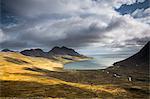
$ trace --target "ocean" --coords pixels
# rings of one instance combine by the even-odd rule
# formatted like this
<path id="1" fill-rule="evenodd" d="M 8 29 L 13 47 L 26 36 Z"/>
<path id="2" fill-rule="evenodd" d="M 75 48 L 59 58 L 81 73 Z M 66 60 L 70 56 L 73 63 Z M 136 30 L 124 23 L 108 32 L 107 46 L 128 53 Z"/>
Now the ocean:
<path id="1" fill-rule="evenodd" d="M 121 60 L 125 59 L 131 55 L 125 54 L 98 54 L 96 55 L 91 55 L 89 56 L 94 58 L 91 60 L 83 61 L 79 62 L 75 62 L 67 64 L 64 65 L 64 69 L 69 69 L 84 70 L 93 70 L 100 69 L 104 69 L 108 67 L 113 65 L 113 63 Z"/>

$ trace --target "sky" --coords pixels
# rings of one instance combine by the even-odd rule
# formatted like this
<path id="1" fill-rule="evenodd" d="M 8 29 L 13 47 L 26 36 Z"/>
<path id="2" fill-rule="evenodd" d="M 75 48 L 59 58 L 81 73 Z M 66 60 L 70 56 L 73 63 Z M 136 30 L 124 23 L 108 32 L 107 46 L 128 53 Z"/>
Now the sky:
<path id="1" fill-rule="evenodd" d="M 0 33 L 0 49 L 8 48 L 14 50 L 20 50 L 34 48 L 40 48 L 46 51 L 50 50 L 53 46 L 64 46 L 73 48 L 77 50 L 82 53 L 88 54 L 97 53 L 133 53 L 141 48 L 145 44 L 150 40 L 150 0 L 0 0 L 1 14 L 0 20 L 1 24 Z"/>

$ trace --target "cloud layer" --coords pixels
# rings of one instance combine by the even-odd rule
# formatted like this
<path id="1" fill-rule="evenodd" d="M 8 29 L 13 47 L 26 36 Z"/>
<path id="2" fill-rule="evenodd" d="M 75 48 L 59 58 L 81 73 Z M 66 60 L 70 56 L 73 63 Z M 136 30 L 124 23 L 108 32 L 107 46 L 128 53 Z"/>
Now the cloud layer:
<path id="1" fill-rule="evenodd" d="M 144 12 L 140 12 L 140 10 L 136 10 L 132 15 L 121 15 L 113 9 L 116 7 L 118 7 L 124 4 L 131 4 L 136 2 L 136 0 L 12 0 L 3 0 L 2 3 L 2 17 L 5 21 L 2 21 L 2 28 L 0 31 L 0 48 L 12 48 L 17 49 L 24 48 L 37 47 L 50 48 L 54 46 L 63 46 L 61 45 L 72 47 L 78 47 L 78 48 L 86 46 L 87 47 L 99 47 L 103 46 L 107 47 L 108 46 L 114 48 L 120 48 L 134 46 L 143 45 L 148 41 L 150 37 L 150 32 L 149 34 L 150 29 L 149 20 L 149 9 L 145 10 Z M 144 2 L 141 0 L 139 0 L 139 2 Z M 141 41 L 141 43 L 138 42 Z"/>

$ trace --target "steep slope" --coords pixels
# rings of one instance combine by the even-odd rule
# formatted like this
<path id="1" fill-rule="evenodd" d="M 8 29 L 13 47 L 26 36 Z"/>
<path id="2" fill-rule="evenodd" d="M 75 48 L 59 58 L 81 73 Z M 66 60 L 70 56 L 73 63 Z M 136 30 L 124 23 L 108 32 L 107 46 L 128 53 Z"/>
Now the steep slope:
<path id="1" fill-rule="evenodd" d="M 150 48 L 149 50 L 150 44 L 150 40 L 139 52 L 128 58 L 119 62 L 114 63 L 115 67 L 116 65 L 121 66 L 125 66 L 140 67 L 144 67 L 142 68 L 147 67 L 148 68 L 150 64 L 149 63 L 150 59 L 149 58 L 149 54 L 150 56 L 149 52 Z"/>

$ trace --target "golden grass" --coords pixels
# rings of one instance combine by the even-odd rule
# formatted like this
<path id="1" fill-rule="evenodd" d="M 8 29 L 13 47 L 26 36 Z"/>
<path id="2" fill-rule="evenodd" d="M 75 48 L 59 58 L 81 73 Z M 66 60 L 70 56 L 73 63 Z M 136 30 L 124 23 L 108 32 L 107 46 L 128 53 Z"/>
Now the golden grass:
<path id="1" fill-rule="evenodd" d="M 53 70 L 58 67 L 61 68 L 63 68 L 63 65 L 59 63 L 53 62 L 50 60 L 45 58 L 33 57 L 25 56 L 19 53 L 15 52 L 6 52 L 8 53 L 4 52 L 0 52 L 0 62 L 1 60 L 0 65 L 1 67 L 0 68 L 3 68 L 0 70 L 6 70 L 3 72 L 8 72 L 6 71 L 12 72 L 16 72 L 14 73 L 18 72 L 28 72 L 26 71 L 22 71 L 23 69 L 21 68 L 28 67 L 37 67 L 43 69 L 41 68 L 49 70 Z M 21 60 L 25 62 L 24 63 L 20 65 L 21 64 L 17 64 L 7 60 L 9 60 L 9 58 L 17 60 Z M 14 68 L 9 68 L 12 67 Z M 18 70 L 19 68 L 19 71 Z"/>
<path id="2" fill-rule="evenodd" d="M 63 65 L 59 63 L 56 63 L 44 58 L 31 57 L 25 56 L 19 53 L 13 52 L 1 52 L 0 55 L 0 76 L 1 74 L 0 80 L 5 80 L 22 81 L 33 81 L 42 83 L 43 82 L 48 84 L 50 83 L 54 83 L 52 84 L 57 83 L 52 80 L 38 77 L 27 76 L 19 75 L 15 75 L 19 73 L 34 74 L 43 75 L 42 73 L 33 71 L 26 70 L 25 68 L 37 68 L 49 70 L 53 71 L 56 69 L 54 68 L 60 67 L 58 68 L 63 68 Z M 19 65 L 21 64 L 18 64 L 11 62 L 7 60 L 9 58 L 17 60 L 22 60 L 26 63 Z"/>
<path id="3" fill-rule="evenodd" d="M 34 82 L 39 83 L 47 85 L 50 85 L 63 84 L 79 88 L 86 90 L 88 90 L 92 92 L 99 93 L 105 92 L 114 95 L 116 95 L 127 92 L 125 90 L 117 86 L 113 85 L 91 85 L 78 83 L 68 82 L 58 79 L 51 77 L 46 76 L 44 72 L 39 72 L 35 70 L 34 72 L 34 68 L 38 68 L 40 71 L 40 69 L 45 70 L 54 71 L 56 67 L 61 68 L 63 68 L 63 65 L 59 63 L 54 62 L 50 60 L 49 59 L 25 56 L 19 53 L 15 52 L 0 52 L 0 80 L 3 81 L 17 81 Z M 22 75 L 22 74 L 26 74 L 27 75 Z"/>

